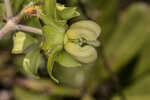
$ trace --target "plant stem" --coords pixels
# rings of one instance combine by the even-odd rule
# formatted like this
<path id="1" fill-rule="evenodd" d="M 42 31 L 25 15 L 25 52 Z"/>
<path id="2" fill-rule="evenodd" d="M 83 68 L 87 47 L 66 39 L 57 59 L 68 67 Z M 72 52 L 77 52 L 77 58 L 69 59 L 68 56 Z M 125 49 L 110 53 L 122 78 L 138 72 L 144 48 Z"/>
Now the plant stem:
<path id="1" fill-rule="evenodd" d="M 75 89 L 67 88 L 59 86 L 56 85 L 51 82 L 51 81 L 43 79 L 38 80 L 28 79 L 22 79 L 18 78 L 17 77 L 16 82 L 17 85 L 26 89 L 32 90 L 48 94 L 48 95 L 52 95 L 67 96 L 79 97 L 81 96 L 81 92 L 80 89 Z"/>
<path id="2" fill-rule="evenodd" d="M 15 23 L 13 23 L 10 19 L 6 24 L 0 31 L 0 38 L 1 40 L 3 36 L 4 37 L 6 34 L 15 30 Z"/>
<path id="3" fill-rule="evenodd" d="M 10 0 L 4 0 L 6 8 L 7 15 L 7 19 L 9 19 L 13 17 L 12 9 L 11 8 L 10 4 Z"/>
<path id="4" fill-rule="evenodd" d="M 19 14 L 12 18 L 12 19 L 14 22 L 14 23 L 18 24 L 23 18 L 25 14 L 24 12 L 24 8 Z"/>
<path id="5" fill-rule="evenodd" d="M 41 35 L 42 35 L 42 30 L 37 28 L 32 27 L 23 25 L 18 25 L 17 24 L 16 29 L 21 31 L 25 31 L 38 34 Z"/>

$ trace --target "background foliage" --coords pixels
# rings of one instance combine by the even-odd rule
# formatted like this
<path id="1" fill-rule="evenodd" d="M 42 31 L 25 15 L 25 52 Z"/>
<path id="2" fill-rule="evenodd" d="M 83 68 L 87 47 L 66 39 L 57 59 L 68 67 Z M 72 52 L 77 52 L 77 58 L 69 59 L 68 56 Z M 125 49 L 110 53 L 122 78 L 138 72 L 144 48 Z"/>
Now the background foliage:
<path id="1" fill-rule="evenodd" d="M 102 29 L 102 33 L 100 39 L 104 47 L 106 57 L 109 64 L 114 72 L 118 75 L 122 89 L 128 100 L 149 100 L 150 96 L 150 80 L 149 76 L 150 70 L 150 31 L 150 14 L 149 12 L 150 8 L 148 0 L 84 0 L 79 1 L 77 0 L 59 0 L 57 1 L 63 3 L 68 6 L 77 6 L 79 11 L 81 12 L 81 16 L 75 19 L 73 19 L 69 22 L 71 23 L 78 20 L 87 18 L 87 16 L 94 20 L 101 25 Z M 60 84 L 58 86 L 50 80 L 47 73 L 42 66 L 40 72 L 42 78 L 35 80 L 27 76 L 22 69 L 22 57 L 25 55 L 14 55 L 10 54 L 12 46 L 12 40 L 11 36 L 7 36 L 2 40 L 0 40 L 0 100 L 10 100 L 13 98 L 16 100 L 81 100 L 108 100 L 106 99 L 115 100 L 119 100 L 118 94 L 115 90 L 115 88 L 110 76 L 105 70 L 100 56 L 95 65 L 85 65 L 85 67 L 79 68 L 65 68 L 56 63 L 54 70 L 55 76 L 60 80 Z M 16 15 L 30 0 L 11 0 L 13 11 Z M 22 23 L 33 26 L 40 27 L 38 23 L 34 23 L 37 19 L 32 17 L 32 20 L 27 18 Z M 4 21 L 2 19 L 2 15 L 1 11 L 5 13 L 5 7 L 2 1 L 0 1 L 0 28 L 4 25 Z"/>

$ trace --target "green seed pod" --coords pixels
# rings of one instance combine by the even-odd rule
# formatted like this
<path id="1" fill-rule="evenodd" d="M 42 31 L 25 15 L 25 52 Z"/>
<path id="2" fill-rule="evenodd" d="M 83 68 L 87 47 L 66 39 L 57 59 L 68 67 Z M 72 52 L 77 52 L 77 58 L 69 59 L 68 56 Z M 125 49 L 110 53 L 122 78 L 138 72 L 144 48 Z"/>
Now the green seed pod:
<path id="1" fill-rule="evenodd" d="M 101 30 L 101 29 L 98 24 L 95 23 L 95 22 L 88 20 L 84 20 L 86 21 L 80 21 L 71 25 L 68 31 L 66 32 L 67 42 L 65 40 L 65 50 L 70 54 L 77 60 L 83 63 L 90 63 L 94 62 L 97 58 L 97 52 L 95 48 L 93 47 L 97 47 L 101 44 L 100 43 L 97 39 L 99 37 Z"/>
<path id="2" fill-rule="evenodd" d="M 74 55 L 74 58 L 83 63 L 90 63 L 94 62 L 97 58 L 97 53 L 95 49 L 96 48 L 91 47 L 93 46 L 87 46 L 89 45 L 82 47 L 81 47 L 77 44 L 69 42 L 65 45 L 66 52 L 67 50 L 69 54 L 70 53 L 73 57 Z"/>

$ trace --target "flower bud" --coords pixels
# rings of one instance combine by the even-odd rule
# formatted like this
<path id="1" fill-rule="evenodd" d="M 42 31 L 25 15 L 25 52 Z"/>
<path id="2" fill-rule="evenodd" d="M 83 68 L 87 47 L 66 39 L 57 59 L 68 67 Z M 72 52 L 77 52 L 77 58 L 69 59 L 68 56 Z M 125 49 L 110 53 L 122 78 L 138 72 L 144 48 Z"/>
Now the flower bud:
<path id="1" fill-rule="evenodd" d="M 97 58 L 97 52 L 95 48 L 93 47 L 97 47 L 101 44 L 100 43 L 97 39 L 99 37 L 101 30 L 99 26 L 99 25 L 92 21 L 86 20 L 84 21 L 80 21 L 70 26 L 69 30 L 66 32 L 67 42 L 65 40 L 65 50 L 70 54 L 77 60 L 83 63 L 90 63 L 94 62 Z"/>
<path id="2" fill-rule="evenodd" d="M 18 32 L 13 36 L 13 40 L 14 44 L 13 42 L 14 45 L 12 51 L 13 54 L 18 54 L 22 53 L 30 47 L 39 42 L 34 38 L 27 34 L 23 32 Z"/>

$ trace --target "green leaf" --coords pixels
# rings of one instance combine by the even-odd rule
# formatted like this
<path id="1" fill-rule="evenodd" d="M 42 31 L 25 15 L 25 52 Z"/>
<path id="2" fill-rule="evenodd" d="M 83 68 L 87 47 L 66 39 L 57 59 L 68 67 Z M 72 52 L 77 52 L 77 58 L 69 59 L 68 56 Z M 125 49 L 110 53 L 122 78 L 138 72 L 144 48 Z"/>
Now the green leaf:
<path id="1" fill-rule="evenodd" d="M 77 13 L 76 7 L 60 7 L 63 6 L 58 4 L 57 7 L 57 15 L 63 20 L 68 20 L 74 17 L 76 17 L 80 15 L 78 11 Z"/>
<path id="2" fill-rule="evenodd" d="M 57 58 L 57 62 L 61 65 L 65 67 L 79 67 L 82 65 L 70 55 L 66 52 L 65 51 L 61 51 L 63 52 L 60 52 Z"/>
<path id="3" fill-rule="evenodd" d="M 145 44 L 143 50 L 141 52 L 139 60 L 136 65 L 135 68 L 134 72 L 132 76 L 134 79 L 138 79 L 140 77 L 145 77 L 145 75 L 148 75 L 150 71 L 150 66 L 149 68 L 150 64 L 150 52 L 149 54 L 150 50 L 150 41 L 148 40 Z"/>
<path id="4" fill-rule="evenodd" d="M 59 24 L 60 24 L 60 22 L 59 21 L 56 22 L 55 20 L 54 20 L 50 17 L 42 14 L 40 14 L 39 18 L 40 17 L 40 19 L 44 22 L 45 25 L 48 25 L 53 27 L 56 28 L 57 30 L 62 30 L 62 28 L 58 26 L 60 26 Z M 63 22 L 63 25 L 65 22 Z M 62 22 L 61 23 L 62 23 Z M 64 25 L 63 26 L 64 26 Z"/>
<path id="5" fill-rule="evenodd" d="M 56 83 L 60 83 L 59 82 L 52 74 L 54 62 L 55 62 L 57 54 L 62 50 L 62 46 L 60 45 L 59 45 L 54 48 L 53 49 L 50 53 L 48 58 L 48 62 L 47 67 L 49 75 Z"/>
<path id="6" fill-rule="evenodd" d="M 121 67 L 126 65 L 129 61 L 129 60 L 133 59 L 136 55 L 136 54 L 140 52 L 140 51 L 143 47 L 144 43 L 149 40 L 150 32 L 149 26 L 150 24 L 150 18 L 149 9 L 147 5 L 143 3 L 137 3 L 128 8 L 128 10 L 121 16 L 120 21 L 116 30 L 114 34 L 111 38 L 107 45 L 105 45 L 106 54 L 108 55 L 108 61 L 109 61 L 111 66 L 113 67 L 115 71 L 120 69 Z"/>
<path id="7" fill-rule="evenodd" d="M 23 61 L 23 66 L 26 73 L 34 77 L 36 77 L 38 72 L 38 68 L 39 68 L 43 61 L 43 57 L 41 53 L 40 55 L 40 49 L 38 48 L 36 48 L 27 53 Z"/>
<path id="8" fill-rule="evenodd" d="M 22 32 L 17 32 L 13 37 L 13 41 L 14 43 L 12 51 L 12 53 L 17 54 L 22 53 L 29 48 L 35 44 L 39 43 L 38 42 L 37 40 L 26 33 Z"/>
<path id="9" fill-rule="evenodd" d="M 49 25 L 47 25 L 43 27 L 43 31 L 44 35 L 43 33 L 45 39 L 43 43 L 43 44 L 42 48 L 46 51 L 49 50 L 58 45 L 63 45 L 64 36 L 65 32 L 57 29 L 57 28 L 54 27 Z"/>
<path id="10" fill-rule="evenodd" d="M 40 16 L 40 19 L 45 23 L 43 24 L 55 26 L 55 22 L 52 18 L 42 14 L 40 14 L 39 18 Z"/>
<path id="11" fill-rule="evenodd" d="M 88 13 L 90 17 L 91 16 L 92 18 L 93 14 L 95 14 L 97 11 L 97 16 L 95 16 L 96 20 L 96 22 L 97 22 L 101 25 L 102 25 L 101 27 L 103 31 L 101 36 L 100 38 L 102 43 L 106 44 L 113 34 L 113 33 L 116 28 L 118 20 L 118 16 L 120 4 L 120 2 L 119 4 L 120 0 L 108 0 L 110 1 L 106 0 L 89 0 L 89 2 L 87 6 L 89 7 L 87 7 L 87 11 L 89 11 L 89 13 Z M 90 7 L 89 6 L 93 6 L 93 11 L 92 9 L 91 11 L 92 8 Z M 96 8 L 98 9 L 94 10 L 95 8 Z"/>

